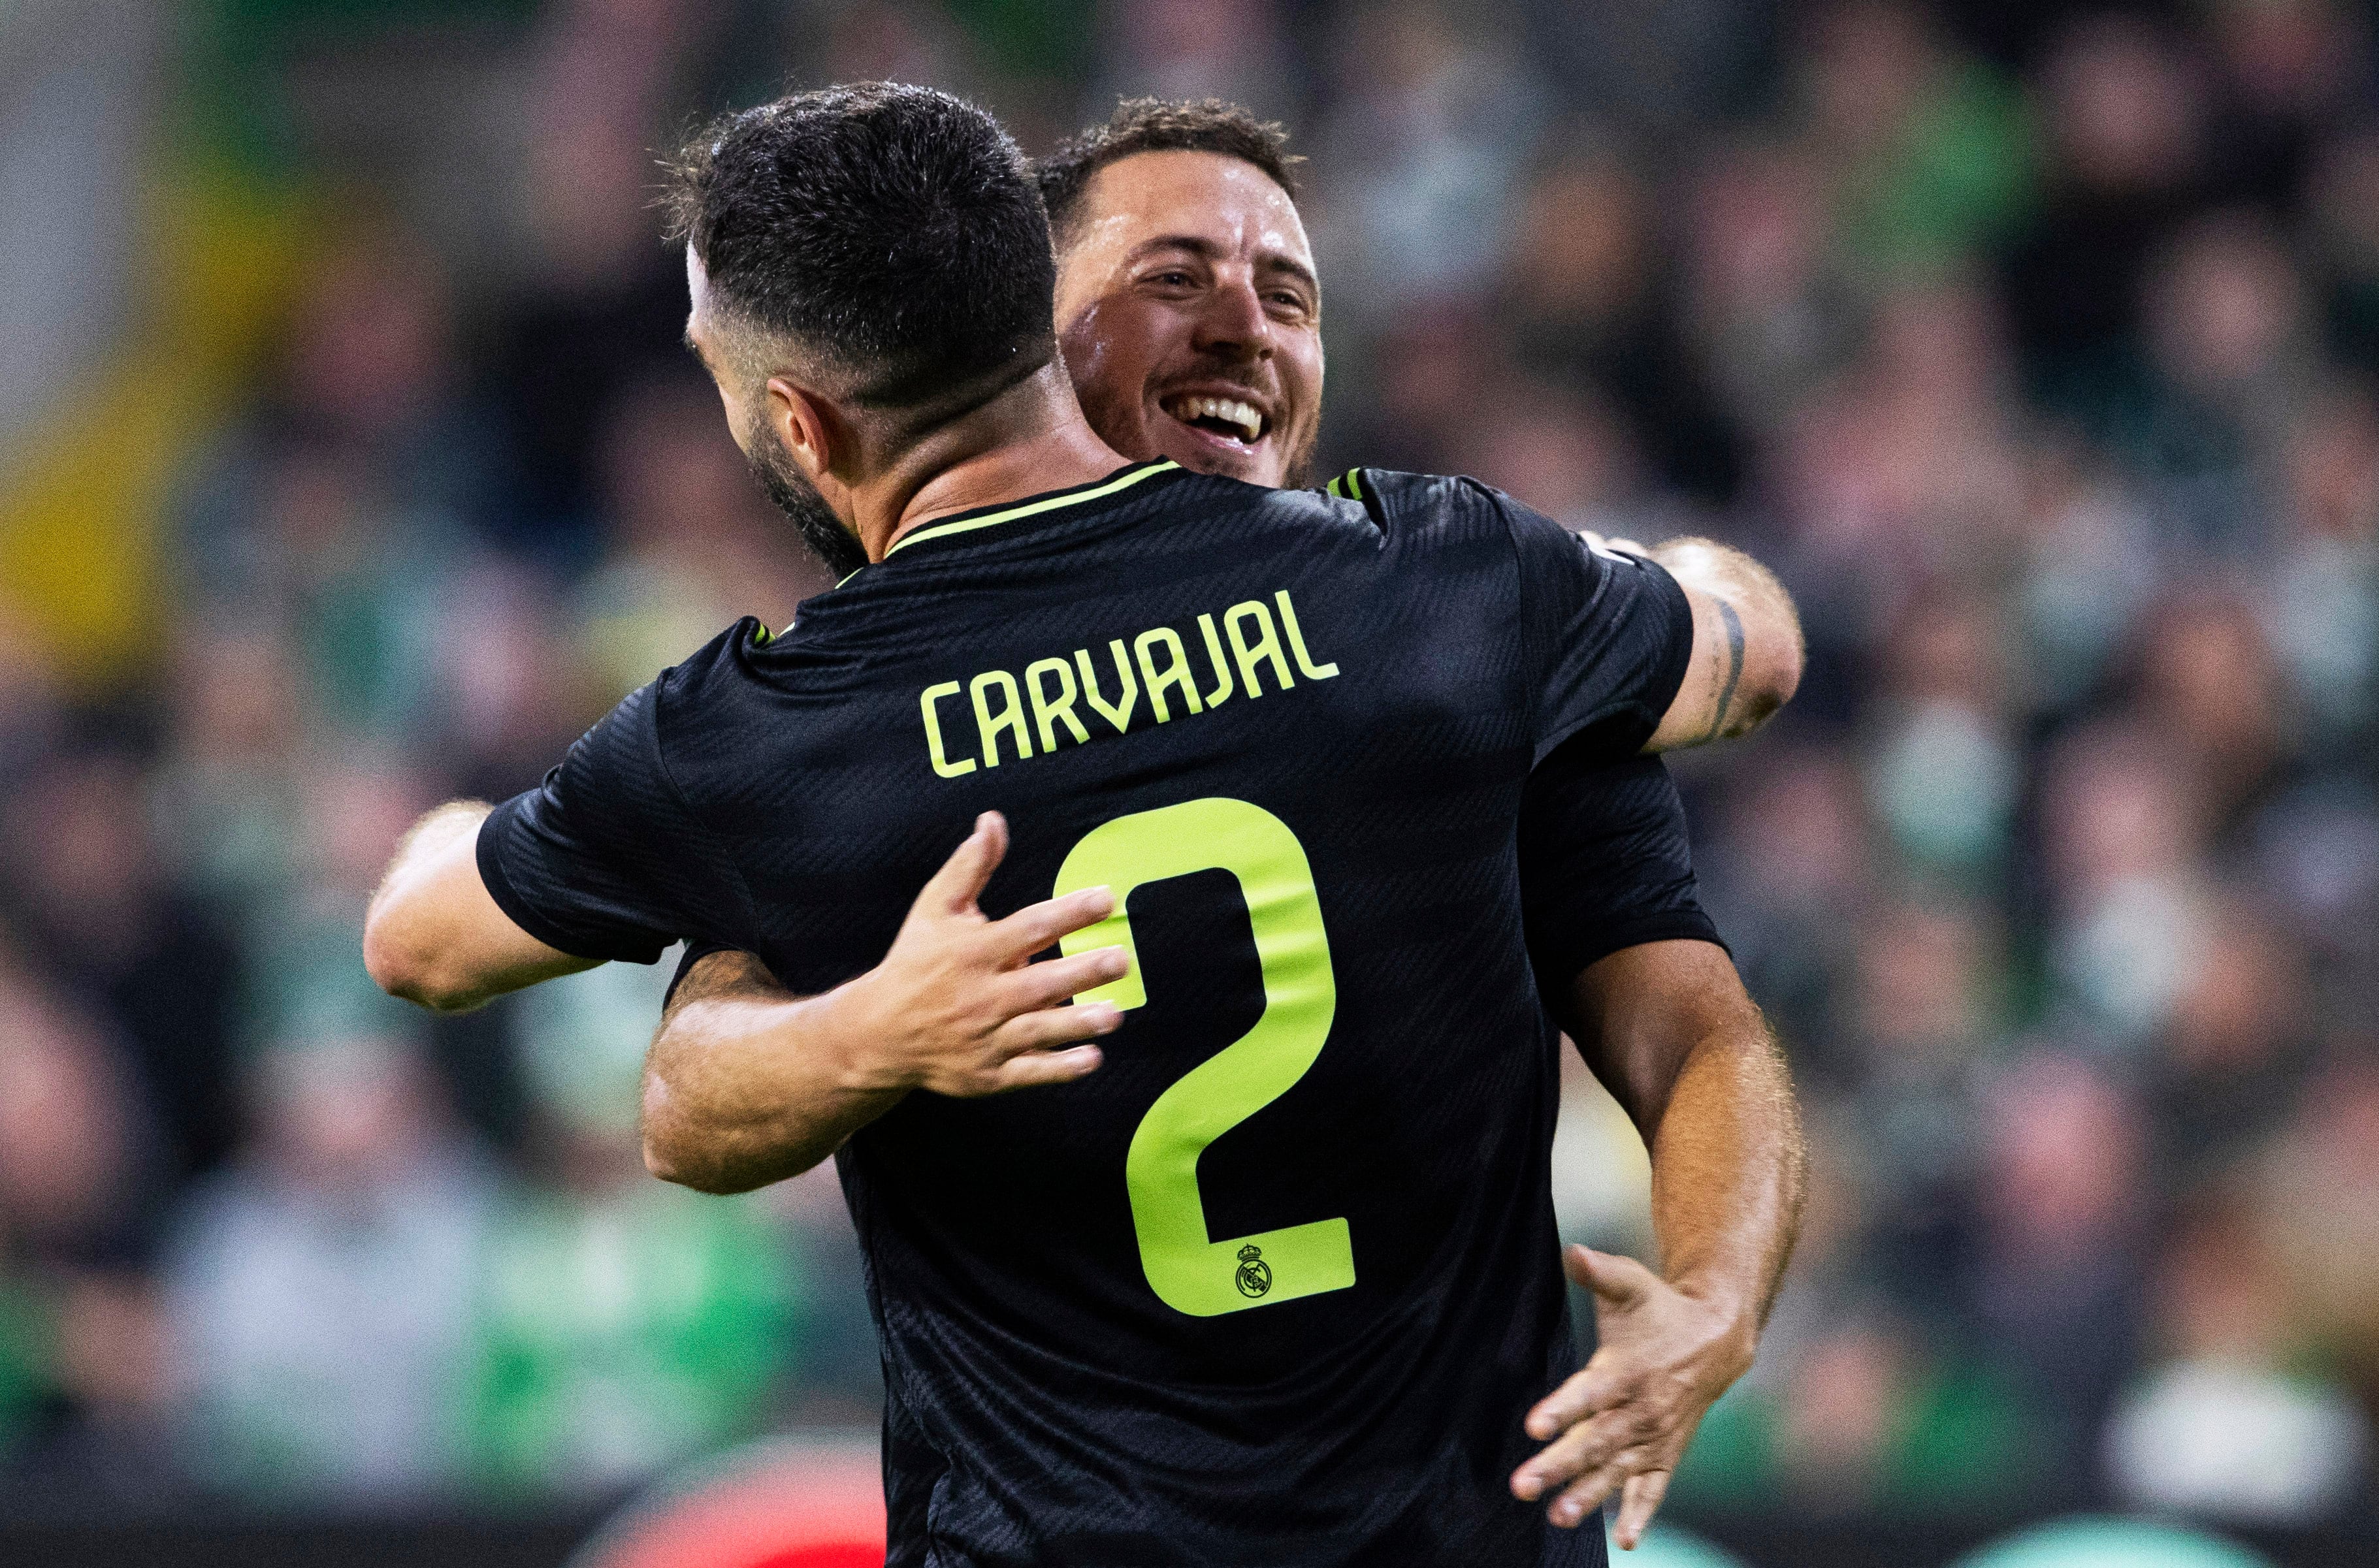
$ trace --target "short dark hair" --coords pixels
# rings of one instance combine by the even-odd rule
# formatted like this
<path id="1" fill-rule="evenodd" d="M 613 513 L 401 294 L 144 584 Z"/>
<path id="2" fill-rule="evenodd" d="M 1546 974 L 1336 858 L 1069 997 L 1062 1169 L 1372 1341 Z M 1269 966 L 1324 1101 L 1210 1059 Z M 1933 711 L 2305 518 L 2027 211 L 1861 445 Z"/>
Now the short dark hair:
<path id="1" fill-rule="evenodd" d="M 897 409 L 973 407 L 1054 358 L 1054 264 L 1045 215 L 1028 162 L 991 115 L 946 93 L 900 83 L 863 83 L 803 92 L 718 120 L 694 137 L 670 166 L 670 237 L 690 246 L 730 326 L 782 337 L 842 384 L 827 390 L 867 405 Z"/>
<path id="2" fill-rule="evenodd" d="M 1264 173 L 1293 199 L 1298 195 L 1293 167 L 1305 160 L 1286 151 L 1289 134 L 1280 123 L 1262 121 L 1245 107 L 1217 98 L 1178 102 L 1140 97 L 1119 103 L 1108 120 L 1069 139 L 1037 163 L 1038 183 L 1050 224 L 1059 245 L 1067 241 L 1093 176 L 1105 166 L 1135 153 L 1171 151 L 1202 151 L 1239 159 Z"/>

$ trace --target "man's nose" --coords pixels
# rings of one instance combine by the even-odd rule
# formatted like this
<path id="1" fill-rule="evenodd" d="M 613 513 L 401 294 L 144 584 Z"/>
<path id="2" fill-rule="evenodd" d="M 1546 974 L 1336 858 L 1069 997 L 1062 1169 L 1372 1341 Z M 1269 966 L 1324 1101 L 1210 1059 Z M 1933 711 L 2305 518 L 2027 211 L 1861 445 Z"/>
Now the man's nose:
<path id="1" fill-rule="evenodd" d="M 1250 359 L 1268 358 L 1274 352 L 1269 320 L 1250 279 L 1221 283 L 1207 298 L 1198 319 L 1194 344 L 1200 350 Z"/>

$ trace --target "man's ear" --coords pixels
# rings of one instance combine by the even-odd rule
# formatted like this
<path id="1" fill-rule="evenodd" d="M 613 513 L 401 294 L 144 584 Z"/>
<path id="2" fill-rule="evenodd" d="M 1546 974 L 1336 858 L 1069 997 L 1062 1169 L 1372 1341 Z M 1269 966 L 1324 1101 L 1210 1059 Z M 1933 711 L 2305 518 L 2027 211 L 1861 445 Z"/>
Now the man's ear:
<path id="1" fill-rule="evenodd" d="M 836 476 L 838 464 L 847 467 L 858 458 L 859 449 L 855 432 L 840 409 L 818 392 L 780 376 L 767 381 L 765 411 L 785 450 L 814 485 Z"/>

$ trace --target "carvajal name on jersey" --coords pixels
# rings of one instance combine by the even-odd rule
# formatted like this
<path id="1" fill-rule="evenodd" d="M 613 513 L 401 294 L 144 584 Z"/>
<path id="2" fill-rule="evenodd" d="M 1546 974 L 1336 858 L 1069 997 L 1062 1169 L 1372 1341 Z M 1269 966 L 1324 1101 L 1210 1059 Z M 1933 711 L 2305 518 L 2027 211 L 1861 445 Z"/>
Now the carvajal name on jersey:
<path id="1" fill-rule="evenodd" d="M 953 779 L 1002 763 L 1055 752 L 1063 740 L 1083 745 L 1098 734 L 1128 732 L 1142 704 L 1156 724 L 1209 711 L 1239 694 L 1251 698 L 1292 689 L 1300 676 L 1311 681 L 1337 676 L 1337 663 L 1317 663 L 1311 656 L 1286 589 L 1274 593 L 1273 605 L 1252 598 L 1197 618 L 1193 637 L 1171 626 L 1157 626 L 1129 639 L 1112 638 L 1102 651 L 1085 647 L 1033 661 L 1018 673 L 997 669 L 925 687 L 919 706 L 930 765 L 938 777 Z M 965 746 L 970 707 L 976 747 Z"/>

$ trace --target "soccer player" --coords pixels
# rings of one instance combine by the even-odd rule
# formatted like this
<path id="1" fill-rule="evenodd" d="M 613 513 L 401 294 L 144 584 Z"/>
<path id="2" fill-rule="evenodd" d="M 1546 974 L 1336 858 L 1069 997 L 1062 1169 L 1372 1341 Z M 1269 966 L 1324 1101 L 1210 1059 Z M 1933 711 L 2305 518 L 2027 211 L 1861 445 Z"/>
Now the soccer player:
<path id="1" fill-rule="evenodd" d="M 1591 731 L 1571 740 L 1531 772 L 1520 812 L 1519 864 L 1528 934 L 1541 989 L 1636 1121 L 1656 1158 L 1656 1231 L 1670 1278 L 1575 1248 L 1565 1262 L 1598 1296 L 1601 1346 L 1584 1379 L 1550 1414 L 1589 1408 L 1606 1430 L 1637 1430 L 1633 1465 L 1600 1470 L 1626 1486 L 1616 1537 L 1634 1545 L 1705 1408 L 1741 1370 L 1788 1247 L 1797 1212 L 1798 1153 L 1785 1069 L 1695 896 L 1682 800 L 1657 756 L 1613 757 L 1613 738 Z M 1057 324 L 1074 385 L 1093 429 L 1123 454 L 1275 486 L 1306 483 L 1322 387 L 1317 280 L 1295 205 L 1294 170 L 1280 130 L 1227 103 L 1141 101 L 1043 160 L 1038 172 L 1057 248 Z M 795 1063 L 845 1060 L 867 1034 L 908 1037 L 926 1055 L 935 1032 L 960 1026 L 987 1036 L 1009 1024 L 1017 1006 L 1007 948 L 984 942 L 975 916 L 920 908 L 912 931 L 880 970 L 823 1004 L 801 1007 L 752 955 L 690 948 L 647 1062 L 646 1160 L 655 1173 L 710 1191 L 742 1191 L 793 1174 L 828 1152 L 812 1141 Z M 1682 702 L 1669 737 L 1688 742 L 1746 730 L 1788 686 L 1794 632 L 1788 600 L 1751 561 L 1704 541 L 1684 539 L 1650 553 L 1710 607 L 1742 608 L 1749 668 L 1709 718 Z M 1559 1485 L 1597 1472 L 1583 1442 L 1523 1469 L 1523 1490 L 1564 1491 L 1557 1516 L 1584 1517 L 1601 1481 L 1572 1494 Z M 971 841 L 972 879 L 991 851 Z M 1063 1031 L 1067 1014 L 1035 1021 Z"/>
<path id="2" fill-rule="evenodd" d="M 902 905 L 971 816 L 980 826 L 918 907 L 1031 906 L 991 926 L 1023 957 L 1062 937 L 1069 957 L 1010 971 L 1038 1020 L 1081 995 L 1068 1028 L 1111 1037 L 1111 1053 L 1016 1028 L 994 1048 L 816 1064 L 804 1105 L 819 1152 L 848 1142 L 842 1171 L 867 1246 L 888 1365 L 887 1471 L 898 1562 L 1599 1562 L 1598 1536 L 1547 1534 L 1501 1487 L 1528 1445 L 1511 1417 L 1568 1369 L 1545 1173 L 1554 1063 L 1526 966 L 1511 844 L 1522 785 L 1534 762 L 1595 724 L 1660 728 L 1695 647 L 1688 600 L 1656 567 L 1587 551 L 1544 519 L 1468 483 L 1369 474 L 1358 501 L 1268 490 L 1117 458 L 1082 422 L 1055 356 L 1047 237 L 1014 147 L 980 114 L 916 89 L 810 93 L 737 118 L 687 179 L 693 328 L 739 437 L 796 504 L 851 531 L 872 562 L 776 640 L 747 621 L 615 709 L 540 789 L 496 810 L 434 813 L 401 850 L 366 935 L 373 973 L 398 993 L 453 1004 L 688 936 L 754 953 L 795 990 L 824 993 L 909 939 Z M 1000 806 L 1025 808 L 1026 830 L 991 873 Z"/>

